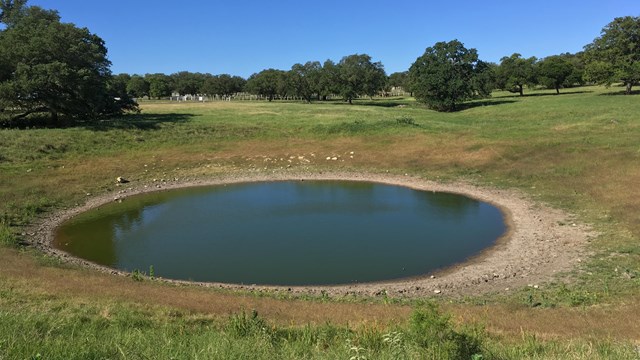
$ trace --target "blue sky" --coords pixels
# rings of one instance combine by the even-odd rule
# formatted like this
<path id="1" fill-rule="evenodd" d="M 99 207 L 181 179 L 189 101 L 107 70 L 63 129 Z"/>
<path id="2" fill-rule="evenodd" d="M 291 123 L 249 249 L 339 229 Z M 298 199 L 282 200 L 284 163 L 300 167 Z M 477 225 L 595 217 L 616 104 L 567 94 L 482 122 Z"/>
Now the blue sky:
<path id="1" fill-rule="evenodd" d="M 285 1 L 264 0 L 218 1 L 108 0 L 31 0 L 29 4 L 58 10 L 63 20 L 87 28 L 104 39 L 108 47 L 113 73 L 170 73 L 185 71 L 219 74 L 224 73 L 246 77 L 265 68 L 288 69 L 294 64 L 314 60 L 323 61 L 329 58 L 337 62 L 345 55 L 364 53 L 383 63 L 388 74 L 406 70 L 425 49 L 439 41 L 460 40 L 468 48 L 477 48 L 481 60 L 498 62 L 501 57 L 517 52 L 525 56 L 543 57 L 566 52 L 576 52 L 599 35 L 602 28 L 617 16 L 640 16 L 640 0 L 539 0 L 535 1 L 501 0 L 470 1 L 348 0 Z"/>

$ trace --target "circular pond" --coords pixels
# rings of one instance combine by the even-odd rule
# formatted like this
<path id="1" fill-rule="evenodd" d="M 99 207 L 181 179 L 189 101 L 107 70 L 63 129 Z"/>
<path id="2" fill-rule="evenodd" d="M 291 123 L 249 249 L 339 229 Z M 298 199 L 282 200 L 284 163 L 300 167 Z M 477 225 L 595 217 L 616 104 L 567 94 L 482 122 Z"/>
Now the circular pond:
<path id="1" fill-rule="evenodd" d="M 76 256 L 95 263 L 127 271 L 137 270 L 149 273 L 152 267 L 155 276 L 173 279 L 243 284 L 298 285 L 322 285 L 380 281 L 418 276 L 461 262 L 493 244 L 507 230 L 501 212 L 494 206 L 460 195 L 419 191 L 404 187 L 363 182 L 323 181 L 285 181 L 277 182 L 249 183 L 190 188 L 132 196 L 121 203 L 110 203 L 77 216 L 61 225 L 56 231 L 54 246 Z"/>

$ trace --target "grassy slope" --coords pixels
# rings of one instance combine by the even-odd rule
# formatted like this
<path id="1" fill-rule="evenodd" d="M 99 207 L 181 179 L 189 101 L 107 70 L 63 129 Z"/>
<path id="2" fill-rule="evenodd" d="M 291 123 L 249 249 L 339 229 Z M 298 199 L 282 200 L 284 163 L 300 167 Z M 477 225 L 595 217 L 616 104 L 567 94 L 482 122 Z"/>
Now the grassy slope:
<path id="1" fill-rule="evenodd" d="M 542 91 L 523 98 L 500 94 L 457 113 L 441 114 L 426 110 L 407 99 L 381 100 L 350 106 L 340 103 L 319 104 L 277 103 L 144 103 L 142 116 L 105 122 L 98 126 L 51 130 L 0 130 L 0 240 L 10 242 L 23 226 L 40 213 L 82 202 L 88 193 L 97 194 L 114 188 L 114 178 L 121 175 L 138 182 L 162 178 L 207 177 L 230 171 L 287 171 L 289 155 L 303 155 L 314 160 L 309 164 L 291 164 L 295 168 L 406 173 L 444 181 L 461 178 L 483 185 L 520 188 L 532 197 L 576 213 L 578 220 L 591 223 L 602 234 L 591 243 L 595 255 L 571 276 L 569 285 L 550 284 L 542 290 L 524 289 L 513 295 L 484 296 L 446 306 L 458 322 L 481 321 L 491 335 L 484 336 L 485 356 L 580 357 L 636 356 L 628 341 L 639 339 L 637 298 L 640 273 L 640 192 L 635 188 L 640 181 L 640 123 L 635 114 L 640 113 L 638 96 L 607 96 L 616 90 L 583 87 L 557 97 Z M 387 324 L 403 322 L 410 310 L 406 306 L 287 300 L 221 293 L 196 289 L 177 289 L 66 268 L 22 252 L 0 247 L 0 340 L 0 357 L 26 357 L 41 352 L 60 357 L 73 352 L 73 345 L 57 344 L 71 334 L 87 339 L 86 348 L 97 356 L 116 357 L 134 352 L 125 345 L 146 339 L 140 353 L 149 357 L 156 350 L 186 354 L 209 345 L 225 354 L 239 357 L 248 348 L 242 344 L 263 335 L 232 336 L 226 329 L 229 314 L 254 307 L 282 332 L 290 324 L 332 322 L 331 330 L 315 327 L 305 330 L 315 340 L 308 342 L 287 338 L 293 349 L 281 344 L 281 333 L 267 342 L 272 345 L 255 351 L 263 356 L 301 356 L 297 351 L 309 351 L 308 356 L 319 356 L 317 337 L 324 331 L 339 332 L 323 345 L 334 356 L 352 355 L 346 340 L 361 341 L 367 335 L 378 339 L 365 347 L 371 356 L 390 357 L 390 349 L 382 350 L 382 335 L 394 329 Z M 425 350 L 409 340 L 403 350 L 410 355 Z M 177 346 L 186 334 L 193 339 L 190 348 Z M 326 156 L 342 155 L 345 161 L 325 161 Z M 365 329 L 343 333 L 345 324 Z M 529 309 L 527 304 L 542 302 L 543 308 Z M 561 342 L 539 341 L 559 337 Z M 522 335 L 522 329 L 538 338 Z M 354 160 L 344 155 L 355 151 Z"/>

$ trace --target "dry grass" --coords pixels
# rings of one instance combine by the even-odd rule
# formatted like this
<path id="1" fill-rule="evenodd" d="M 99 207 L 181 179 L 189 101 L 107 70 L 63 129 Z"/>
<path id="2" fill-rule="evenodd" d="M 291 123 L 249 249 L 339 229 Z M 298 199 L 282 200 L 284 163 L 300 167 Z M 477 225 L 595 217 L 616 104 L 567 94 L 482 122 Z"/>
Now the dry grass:
<path id="1" fill-rule="evenodd" d="M 406 319 L 410 312 L 410 307 L 372 304 L 339 303 L 296 300 L 280 300 L 270 297 L 259 297 L 252 295 L 240 295 L 223 291 L 189 286 L 170 285 L 148 281 L 140 282 L 129 278 L 113 276 L 83 269 L 73 269 L 43 266 L 27 255 L 8 249 L 0 249 L 0 256 L 0 277 L 11 286 L 27 290 L 32 294 L 52 296 L 74 301 L 87 302 L 108 299 L 119 302 L 131 302 L 139 304 L 173 308 L 222 318 L 226 318 L 231 314 L 255 309 L 263 316 L 276 323 L 288 325 L 321 324 L 328 322 L 335 324 L 352 324 L 356 325 L 373 324 L 389 325 Z"/>
<path id="2" fill-rule="evenodd" d="M 28 292 L 29 296 L 54 297 L 61 300 L 83 303 L 110 301 L 135 303 L 140 305 L 174 309 L 221 319 L 225 319 L 231 314 L 255 309 L 264 317 L 275 324 L 290 325 L 323 324 L 328 322 L 336 325 L 365 326 L 389 326 L 407 321 L 412 307 L 394 304 L 326 302 L 303 300 L 281 300 L 270 297 L 258 297 L 254 295 L 241 295 L 224 291 L 188 286 L 169 285 L 147 281 L 141 282 L 128 278 L 113 276 L 86 270 L 44 266 L 28 255 L 7 249 L 0 249 L 0 276 L 3 280 L 4 286 L 15 287 Z M 629 303 L 613 307 L 600 306 L 584 308 L 534 309 L 522 306 L 499 304 L 479 306 L 473 305 L 446 305 L 443 309 L 452 314 L 458 324 L 479 323 L 485 325 L 488 332 L 508 338 L 518 338 L 524 333 L 534 335 L 541 339 L 570 339 L 574 338 L 595 339 L 640 340 L 640 303 L 635 297 L 628 299 Z"/>
<path id="3" fill-rule="evenodd" d="M 597 281 L 608 281 L 615 266 L 640 272 L 640 251 L 636 242 L 640 235 L 640 165 L 640 149 L 637 144 L 637 97 L 607 97 L 596 93 L 516 99 L 513 104 L 480 107 L 453 114 L 437 114 L 410 106 L 404 109 L 362 106 L 244 103 L 221 102 L 204 104 L 152 103 L 143 105 L 144 112 L 161 114 L 186 113 L 194 115 L 187 124 L 159 124 L 158 129 L 93 132 L 77 130 L 0 133 L 0 148 L 5 160 L 0 161 L 0 212 L 20 223 L 34 218 L 32 213 L 19 214 L 22 204 L 44 200 L 38 211 L 81 203 L 88 193 L 97 194 L 113 188 L 116 175 L 136 180 L 182 177 L 210 176 L 229 171 L 261 171 L 290 166 L 319 171 L 329 169 L 389 171 L 445 180 L 463 177 L 477 183 L 521 188 L 535 198 L 572 211 L 584 221 L 592 222 L 604 235 L 593 242 L 593 251 L 605 254 L 627 252 L 612 260 L 608 258 L 587 267 Z M 20 291 L 81 302 L 114 301 L 174 308 L 221 318 L 242 309 L 256 309 L 269 320 L 282 324 L 392 324 L 406 320 L 411 310 L 408 306 L 275 299 L 192 287 L 170 286 L 101 274 L 86 270 L 43 265 L 31 254 L 0 247 L 0 284 Z M 640 340 L 640 309 L 637 288 L 628 285 L 611 291 L 625 296 L 582 308 L 529 308 L 502 300 L 483 306 L 456 304 L 445 307 L 461 322 L 483 322 L 490 332 L 517 339 L 525 332 L 544 338 L 608 338 Z M 393 127 L 393 119 L 401 115 L 415 118 L 420 127 Z M 58 154 L 45 154 L 37 151 L 49 144 L 72 150 Z M 363 132 L 353 131 L 349 126 L 364 118 Z M 316 133 L 321 126 L 339 130 L 336 134 Z M 290 156 L 304 156 L 309 162 L 287 161 Z M 591 290 L 590 277 L 579 285 Z M 341 156 L 339 161 L 327 161 L 326 156 Z"/>

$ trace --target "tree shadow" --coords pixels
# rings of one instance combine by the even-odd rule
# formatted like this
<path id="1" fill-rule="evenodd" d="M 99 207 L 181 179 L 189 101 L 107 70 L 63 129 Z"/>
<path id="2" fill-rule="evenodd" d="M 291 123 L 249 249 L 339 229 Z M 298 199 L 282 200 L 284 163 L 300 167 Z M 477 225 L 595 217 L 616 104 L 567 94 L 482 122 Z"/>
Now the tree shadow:
<path id="1" fill-rule="evenodd" d="M 414 105 L 405 101 L 397 101 L 375 100 L 369 100 L 367 101 L 360 101 L 354 102 L 354 105 L 368 106 L 381 107 L 389 108 L 400 107 L 411 107 Z"/>
<path id="2" fill-rule="evenodd" d="M 318 101 L 313 101 L 313 104 L 321 104 L 341 106 L 370 106 L 390 108 L 397 107 L 416 107 L 417 105 L 414 101 L 410 101 L 405 98 L 396 98 L 388 99 L 384 98 L 368 99 L 353 99 L 353 103 L 351 104 L 346 100 L 341 99 L 337 98 L 339 99 L 334 99 Z"/>
<path id="3" fill-rule="evenodd" d="M 78 125 L 90 130 L 97 131 L 104 131 L 116 129 L 129 130 L 156 130 L 160 129 L 162 124 L 175 124 L 188 122 L 195 115 L 187 113 L 168 113 L 166 114 L 128 114 L 123 116 L 77 124 Z"/>
<path id="4" fill-rule="evenodd" d="M 453 112 L 457 112 L 479 107 L 494 106 L 512 103 L 518 102 L 514 100 L 498 100 L 488 99 L 486 100 L 481 100 L 459 104 Z"/>
<path id="5" fill-rule="evenodd" d="M 561 91 L 559 94 L 554 91 L 553 92 L 543 93 L 526 93 L 522 96 L 518 94 L 517 93 L 512 95 L 500 96 L 500 98 L 517 98 L 536 97 L 553 96 L 557 96 L 577 94 L 593 93 L 594 91 L 590 90 L 570 91 Z"/>
<path id="6" fill-rule="evenodd" d="M 599 94 L 599 96 L 613 96 L 630 95 L 628 96 L 634 95 L 638 95 L 640 94 L 640 90 L 632 90 L 628 95 L 625 90 L 621 90 L 623 91 L 619 91 L 604 93 Z"/>

